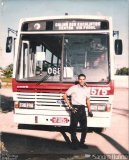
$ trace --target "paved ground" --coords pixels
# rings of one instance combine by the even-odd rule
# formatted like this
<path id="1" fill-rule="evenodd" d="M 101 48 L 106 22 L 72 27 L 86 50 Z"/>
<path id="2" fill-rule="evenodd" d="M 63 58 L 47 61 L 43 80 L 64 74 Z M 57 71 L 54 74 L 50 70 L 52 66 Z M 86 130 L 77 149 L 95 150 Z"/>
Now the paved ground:
<path id="1" fill-rule="evenodd" d="M 12 159 L 30 160 L 34 160 L 46 159 L 60 159 L 60 160 L 69 158 L 70 160 L 75 159 L 106 159 L 102 154 L 111 154 L 112 158 L 109 159 L 123 159 L 123 154 L 127 154 L 129 147 L 128 142 L 128 118 L 129 114 L 128 101 L 128 89 L 115 89 L 114 107 L 113 108 L 112 123 L 111 127 L 100 134 L 98 134 L 95 132 L 88 132 L 87 137 L 87 141 L 86 141 L 89 146 L 88 150 L 80 149 L 74 152 L 65 141 L 64 137 L 60 131 L 50 131 L 49 128 L 44 128 L 44 131 L 37 131 L 18 129 L 16 124 L 13 121 L 13 109 L 12 94 L 11 89 L 7 88 L 0 90 L 1 98 L 1 106 L 4 112 L 0 112 L 0 119 L 1 141 L 1 149 L 6 153 L 6 157 L 10 155 Z M 78 133 L 78 137 L 80 137 L 80 133 Z M 68 133 L 65 134 L 69 137 Z"/>

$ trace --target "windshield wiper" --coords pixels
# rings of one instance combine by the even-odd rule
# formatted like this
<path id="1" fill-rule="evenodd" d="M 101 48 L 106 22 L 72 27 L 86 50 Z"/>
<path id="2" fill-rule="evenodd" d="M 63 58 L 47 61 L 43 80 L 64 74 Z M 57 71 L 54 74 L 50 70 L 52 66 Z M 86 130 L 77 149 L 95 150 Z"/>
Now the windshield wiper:
<path id="1" fill-rule="evenodd" d="M 48 76 L 48 74 L 42 78 L 38 83 L 39 84 L 43 82 L 48 79 L 51 75 L 49 74 Z"/>

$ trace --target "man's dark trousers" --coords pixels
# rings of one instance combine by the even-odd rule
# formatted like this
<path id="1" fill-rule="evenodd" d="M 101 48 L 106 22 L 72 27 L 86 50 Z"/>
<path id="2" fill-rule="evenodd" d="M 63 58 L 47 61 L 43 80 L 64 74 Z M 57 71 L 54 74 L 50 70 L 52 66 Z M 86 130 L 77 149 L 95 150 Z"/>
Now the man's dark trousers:
<path id="1" fill-rule="evenodd" d="M 76 134 L 78 122 L 80 123 L 81 131 L 81 136 L 80 143 L 82 143 L 82 145 L 85 141 L 86 136 L 87 132 L 87 119 L 85 110 L 85 106 L 83 105 L 73 105 L 72 107 L 78 111 L 74 113 L 75 112 L 71 112 L 71 139 L 72 143 L 76 145 L 78 144 L 78 140 Z"/>

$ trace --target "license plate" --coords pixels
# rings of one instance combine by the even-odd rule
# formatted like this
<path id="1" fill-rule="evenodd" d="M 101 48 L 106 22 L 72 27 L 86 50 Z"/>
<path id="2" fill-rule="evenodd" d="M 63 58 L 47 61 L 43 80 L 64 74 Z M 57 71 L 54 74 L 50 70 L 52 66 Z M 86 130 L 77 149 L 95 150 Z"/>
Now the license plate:
<path id="1" fill-rule="evenodd" d="M 53 122 L 51 123 L 61 123 L 65 124 L 69 122 L 69 119 L 64 117 L 52 117 L 51 121 Z"/>

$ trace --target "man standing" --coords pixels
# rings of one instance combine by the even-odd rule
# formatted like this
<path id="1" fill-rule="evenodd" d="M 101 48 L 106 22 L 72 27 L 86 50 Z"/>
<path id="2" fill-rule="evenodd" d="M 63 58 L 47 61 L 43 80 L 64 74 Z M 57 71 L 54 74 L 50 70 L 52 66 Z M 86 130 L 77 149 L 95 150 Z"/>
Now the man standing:
<path id="1" fill-rule="evenodd" d="M 84 148 L 88 149 L 88 146 L 84 144 L 87 132 L 87 119 L 85 110 L 85 106 L 89 107 L 88 108 L 88 114 L 91 118 L 93 115 L 91 111 L 90 104 L 90 93 L 85 84 L 86 78 L 87 77 L 83 74 L 81 74 L 78 76 L 78 80 L 79 84 L 73 86 L 68 89 L 64 95 L 64 99 L 65 101 L 68 105 L 71 110 L 71 137 L 72 145 L 73 149 Z M 76 131 L 78 122 L 80 123 L 81 131 L 81 138 L 79 142 L 76 135 Z M 68 96 L 71 96 L 71 102 L 69 101 Z"/>

